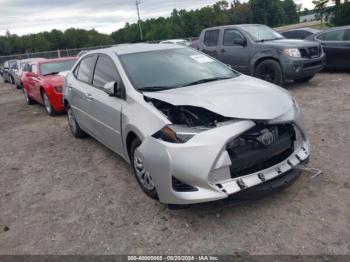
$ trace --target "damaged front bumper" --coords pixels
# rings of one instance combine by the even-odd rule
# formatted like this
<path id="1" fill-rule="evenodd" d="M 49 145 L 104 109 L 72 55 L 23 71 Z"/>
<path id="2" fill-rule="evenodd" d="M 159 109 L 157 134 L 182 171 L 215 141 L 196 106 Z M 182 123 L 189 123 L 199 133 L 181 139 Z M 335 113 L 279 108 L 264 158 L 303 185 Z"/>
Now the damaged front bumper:
<path id="1" fill-rule="evenodd" d="M 151 137 L 146 138 L 138 149 L 139 153 L 143 156 L 146 168 L 150 173 L 157 190 L 160 202 L 168 204 L 191 204 L 218 200 L 227 198 L 238 193 L 255 187 L 259 185 L 283 176 L 308 159 L 309 155 L 309 143 L 303 127 L 302 118 L 298 111 L 294 110 L 281 117 L 272 121 L 268 121 L 267 125 L 291 124 L 295 132 L 292 149 L 289 154 L 280 161 L 276 162 L 272 165 L 245 175 L 239 176 L 233 176 L 231 167 L 237 165 L 230 156 L 227 149 L 229 143 L 257 125 L 256 121 L 248 120 L 238 120 L 198 134 L 184 144 L 178 144 L 170 143 Z"/>

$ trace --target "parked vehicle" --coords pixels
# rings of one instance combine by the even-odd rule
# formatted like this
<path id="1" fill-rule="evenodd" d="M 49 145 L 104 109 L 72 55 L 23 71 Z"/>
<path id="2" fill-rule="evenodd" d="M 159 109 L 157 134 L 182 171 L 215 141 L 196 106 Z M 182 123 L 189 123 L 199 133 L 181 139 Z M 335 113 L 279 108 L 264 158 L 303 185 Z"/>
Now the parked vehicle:
<path id="1" fill-rule="evenodd" d="M 26 63 L 28 63 L 32 61 L 38 61 L 46 59 L 44 58 L 31 58 L 27 59 L 17 60 L 16 67 L 15 65 L 12 73 L 14 80 L 15 86 L 16 84 L 17 89 L 21 89 L 23 86 L 22 82 L 21 81 L 22 76 L 23 72 L 23 69 Z"/>
<path id="2" fill-rule="evenodd" d="M 186 46 L 190 46 L 192 44 L 188 41 L 183 39 L 172 39 L 168 40 L 165 40 L 160 42 L 160 44 L 174 44 Z"/>
<path id="3" fill-rule="evenodd" d="M 17 60 L 9 60 L 4 63 L 3 73 L 2 77 L 5 83 L 10 82 L 8 83 L 14 84 L 14 77 L 12 76 L 13 68 L 16 66 Z"/>
<path id="4" fill-rule="evenodd" d="M 26 101 L 29 104 L 36 102 L 43 104 L 48 114 L 52 116 L 59 112 L 63 112 L 65 109 L 63 105 L 63 95 L 62 90 L 66 73 L 70 70 L 77 61 L 77 57 L 69 57 L 67 58 L 51 59 L 32 61 L 28 63 L 24 66 L 24 72 L 22 76 L 23 90 Z"/>
<path id="5" fill-rule="evenodd" d="M 316 73 L 323 69 L 325 60 L 325 56 L 320 45 L 312 42 L 301 40 L 294 40 L 286 39 L 280 34 L 265 25 L 253 24 L 247 24 L 245 25 L 234 25 L 209 28 L 202 31 L 199 42 L 199 50 L 204 52 L 226 64 L 228 64 L 241 73 L 248 74 L 275 84 L 282 86 L 285 81 L 292 80 L 303 82 L 312 79 Z"/>
<path id="6" fill-rule="evenodd" d="M 80 57 L 89 52 L 88 50 L 84 50 L 80 51 L 77 55 L 77 57 Z"/>
<path id="7" fill-rule="evenodd" d="M 327 61 L 326 68 L 343 69 L 350 69 L 350 26 L 345 27 L 341 27 L 333 28 L 326 30 L 322 31 L 307 38 L 307 40 L 313 41 L 317 42 L 321 44 L 327 57 Z"/>
<path id="8" fill-rule="evenodd" d="M 223 199 L 240 192 L 254 193 L 285 185 L 297 177 L 300 172 L 293 168 L 305 162 L 309 156 L 309 141 L 305 132 L 302 114 L 298 105 L 288 92 L 281 88 L 261 80 L 240 74 L 224 64 L 196 50 L 176 45 L 141 44 L 115 46 L 111 48 L 92 51 L 81 58 L 71 72 L 67 74 L 64 90 L 64 102 L 67 112 L 70 129 L 75 137 L 81 138 L 87 133 L 120 155 L 131 164 L 137 180 L 143 191 L 149 196 L 168 204 L 189 204 Z"/>
<path id="9" fill-rule="evenodd" d="M 292 39 L 305 39 L 310 36 L 317 33 L 321 32 L 322 31 L 317 29 L 311 28 L 297 28 L 299 29 L 294 29 L 283 31 L 281 33 L 285 38 Z"/>

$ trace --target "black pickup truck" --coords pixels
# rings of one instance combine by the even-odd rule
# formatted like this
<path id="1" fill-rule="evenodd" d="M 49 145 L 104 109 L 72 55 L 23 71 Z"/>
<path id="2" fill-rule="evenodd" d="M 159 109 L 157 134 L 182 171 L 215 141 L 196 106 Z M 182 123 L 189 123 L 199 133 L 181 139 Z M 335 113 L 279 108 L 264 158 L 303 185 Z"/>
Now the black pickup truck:
<path id="1" fill-rule="evenodd" d="M 232 25 L 209 28 L 202 31 L 199 39 L 193 47 L 229 65 L 234 69 L 242 73 L 251 75 L 276 84 L 281 86 L 287 81 L 293 80 L 300 82 L 308 81 L 313 78 L 315 74 L 324 68 L 325 64 L 325 54 L 320 44 L 315 42 L 300 40 L 285 39 L 282 35 L 265 25 L 253 24 L 246 24 L 242 25 Z"/>

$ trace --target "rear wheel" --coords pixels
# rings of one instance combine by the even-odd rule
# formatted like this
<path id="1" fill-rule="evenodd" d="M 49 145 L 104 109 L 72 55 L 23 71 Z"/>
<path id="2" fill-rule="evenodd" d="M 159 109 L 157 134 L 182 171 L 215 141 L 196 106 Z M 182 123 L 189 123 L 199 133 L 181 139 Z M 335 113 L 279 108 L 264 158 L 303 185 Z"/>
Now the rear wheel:
<path id="1" fill-rule="evenodd" d="M 310 81 L 315 75 L 313 75 L 311 76 L 299 79 L 295 79 L 294 81 L 298 83 L 301 83 Z"/>
<path id="2" fill-rule="evenodd" d="M 27 91 L 24 87 L 23 89 L 23 93 L 27 104 L 30 105 L 34 104 L 34 100 L 31 98 L 27 92 Z"/>
<path id="3" fill-rule="evenodd" d="M 277 61 L 270 59 L 266 59 L 268 60 L 264 60 L 257 65 L 256 68 L 254 76 L 261 79 L 281 86 L 284 84 L 283 73 L 280 65 Z"/>
<path id="4" fill-rule="evenodd" d="M 53 116 L 57 114 L 53 107 L 52 107 L 51 103 L 47 94 L 43 91 L 42 96 L 42 97 L 44 104 L 45 109 L 48 115 Z"/>
<path id="5" fill-rule="evenodd" d="M 69 126 L 74 137 L 78 138 L 82 138 L 86 136 L 86 134 L 79 126 L 74 115 L 74 113 L 71 107 L 68 104 L 67 109 L 67 114 Z"/>
<path id="6" fill-rule="evenodd" d="M 141 141 L 137 138 L 135 138 L 132 143 L 130 153 L 131 151 L 131 161 L 132 167 L 138 183 L 143 191 L 150 197 L 153 199 L 158 199 L 158 197 L 156 189 L 152 178 L 150 172 L 147 168 L 144 163 L 144 160 L 140 153 L 137 149 L 141 145 Z"/>

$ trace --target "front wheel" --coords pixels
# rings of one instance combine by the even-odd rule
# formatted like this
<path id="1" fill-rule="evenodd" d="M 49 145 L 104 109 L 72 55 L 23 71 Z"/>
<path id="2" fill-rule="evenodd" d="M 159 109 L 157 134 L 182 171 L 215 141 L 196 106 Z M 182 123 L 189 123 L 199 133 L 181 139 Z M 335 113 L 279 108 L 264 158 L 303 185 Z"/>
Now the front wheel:
<path id="1" fill-rule="evenodd" d="M 141 145 L 141 141 L 137 138 L 135 138 L 132 143 L 131 148 L 131 161 L 132 167 L 138 183 L 143 191 L 151 198 L 154 199 L 158 199 L 158 197 L 156 189 L 150 172 L 147 168 L 144 162 L 144 160 L 140 153 L 137 149 Z"/>
<path id="2" fill-rule="evenodd" d="M 34 100 L 30 97 L 26 89 L 24 87 L 23 89 L 23 93 L 27 104 L 30 105 L 34 104 Z"/>
<path id="3" fill-rule="evenodd" d="M 261 79 L 274 84 L 281 86 L 284 84 L 284 79 L 282 69 L 280 65 L 277 61 L 271 59 L 267 59 L 259 63 L 256 68 L 254 76 Z"/>
<path id="4" fill-rule="evenodd" d="M 45 109 L 48 115 L 53 116 L 57 114 L 53 107 L 52 106 L 48 96 L 45 92 L 43 92 L 42 97 L 44 104 Z"/>
<path id="5" fill-rule="evenodd" d="M 310 81 L 315 75 L 313 75 L 311 76 L 299 79 L 295 79 L 294 81 L 298 83 L 302 83 Z"/>

